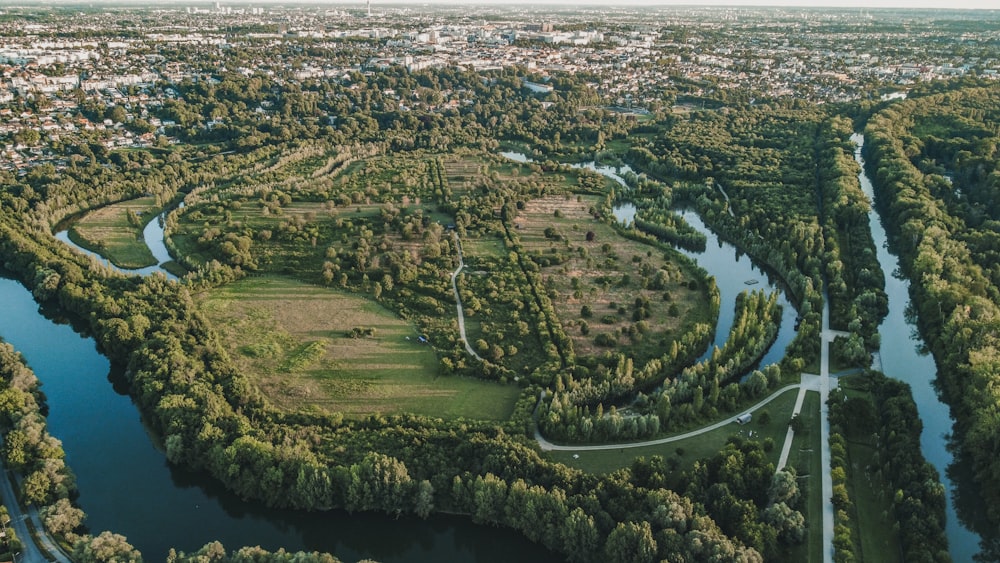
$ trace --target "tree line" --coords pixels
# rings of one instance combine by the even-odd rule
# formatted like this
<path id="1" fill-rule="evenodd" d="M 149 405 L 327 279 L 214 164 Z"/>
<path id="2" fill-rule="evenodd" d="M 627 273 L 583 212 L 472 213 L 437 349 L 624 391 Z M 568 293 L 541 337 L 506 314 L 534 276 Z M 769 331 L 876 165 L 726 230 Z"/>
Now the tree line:
<path id="1" fill-rule="evenodd" d="M 874 115 L 866 129 L 866 159 L 901 267 L 909 280 L 921 332 L 938 365 L 938 381 L 956 419 L 955 438 L 970 462 L 986 508 L 995 523 L 1000 518 L 996 505 L 1000 499 L 1000 410 L 1000 398 L 994 390 L 997 377 L 995 366 L 1000 298 L 996 274 L 997 210 L 990 206 L 997 188 L 996 153 L 1000 115 L 1000 89 L 995 86 L 937 93 L 895 104 Z"/>

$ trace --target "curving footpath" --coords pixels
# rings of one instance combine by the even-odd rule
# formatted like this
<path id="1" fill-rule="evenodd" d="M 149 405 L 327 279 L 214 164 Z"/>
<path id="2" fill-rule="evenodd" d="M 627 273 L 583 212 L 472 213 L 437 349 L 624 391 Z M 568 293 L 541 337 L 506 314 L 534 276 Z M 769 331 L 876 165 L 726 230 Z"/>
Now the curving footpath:
<path id="1" fill-rule="evenodd" d="M 596 451 L 632 448 L 665 444 L 690 438 L 709 432 L 730 424 L 734 422 L 735 417 L 728 417 L 713 424 L 682 434 L 664 438 L 637 442 L 591 445 L 557 445 L 546 440 L 541 434 L 536 423 L 535 432 L 535 439 L 543 451 Z M 779 389 L 744 412 L 753 412 L 770 402 L 787 391 L 801 388 L 802 384 L 792 384 Z M 544 396 L 545 392 L 543 391 L 539 401 L 539 406 Z"/>
<path id="2" fill-rule="evenodd" d="M 478 355 L 469 343 L 466 334 L 464 312 L 457 284 L 457 276 L 464 267 L 464 262 L 459 238 L 457 232 L 452 232 L 456 246 L 459 263 L 457 268 L 451 274 L 451 281 L 456 302 L 457 314 L 460 336 L 467 352 L 480 361 L 484 359 Z"/>
<path id="3" fill-rule="evenodd" d="M 22 545 L 21 553 L 15 557 L 17 563 L 50 563 L 42 550 L 48 551 L 57 563 L 72 563 L 71 559 L 62 551 L 45 531 L 36 507 L 30 504 L 24 513 L 17 501 L 13 482 L 17 479 L 12 473 L 0 467 L 2 474 L 0 478 L 0 494 L 8 511 L 10 518 L 9 526 L 14 530 Z M 36 537 L 41 544 L 41 548 L 35 542 L 35 538 L 31 536 L 27 524 L 29 518 L 38 533 Z"/>

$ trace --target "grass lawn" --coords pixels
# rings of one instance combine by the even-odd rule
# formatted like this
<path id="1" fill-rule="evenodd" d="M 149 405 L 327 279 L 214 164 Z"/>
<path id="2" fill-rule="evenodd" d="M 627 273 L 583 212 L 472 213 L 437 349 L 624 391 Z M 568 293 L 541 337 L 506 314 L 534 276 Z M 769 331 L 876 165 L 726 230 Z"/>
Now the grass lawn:
<path id="1" fill-rule="evenodd" d="M 159 209 L 154 197 L 144 197 L 102 207 L 88 213 L 71 227 L 69 235 L 75 243 L 89 250 L 99 253 L 119 267 L 134 269 L 153 265 L 157 262 L 142 238 L 143 228 L 148 221 L 153 219 Z"/>
<path id="2" fill-rule="evenodd" d="M 848 493 L 854 505 L 854 519 L 861 542 L 861 556 L 866 563 L 899 563 L 901 558 L 898 534 L 892 530 L 894 523 L 891 491 L 888 483 L 884 482 L 874 469 L 869 469 L 876 449 L 869 445 L 849 440 L 847 442 L 850 471 L 848 478 Z"/>
<path id="3" fill-rule="evenodd" d="M 553 451 L 546 454 L 551 460 L 592 473 L 609 473 L 630 465 L 635 458 L 641 456 L 647 459 L 657 454 L 665 459 L 678 456 L 678 448 L 682 451 L 677 471 L 689 470 L 697 460 L 711 456 L 720 451 L 731 437 L 764 441 L 769 437 L 774 441 L 774 448 L 767 454 L 773 463 L 777 463 L 797 394 L 797 389 L 790 389 L 756 412 L 755 420 L 744 426 L 734 423 L 694 437 L 659 445 L 608 450 L 574 452 L 568 451 Z M 767 410 L 771 420 L 766 424 L 760 424 L 760 414 Z M 706 426 L 714 421 L 706 421 Z M 731 413 L 727 418 L 734 418 Z"/>
<path id="4" fill-rule="evenodd" d="M 436 417 L 502 420 L 510 416 L 519 393 L 519 388 L 464 378 L 439 376 L 439 362 L 431 347 L 418 343 L 416 329 L 376 303 L 362 297 L 277 277 L 250 278 L 200 295 L 201 308 L 210 319 L 238 368 L 253 377 L 266 396 L 280 408 L 290 411 L 315 409 L 358 417 L 376 413 L 412 413 Z M 374 333 L 353 338 L 348 335 L 353 328 Z"/>
<path id="5" fill-rule="evenodd" d="M 623 154 L 629 150 L 632 146 L 631 142 L 627 139 L 615 139 L 607 142 L 607 149 L 614 152 L 619 154 Z"/>
<path id="6" fill-rule="evenodd" d="M 822 438 L 820 430 L 820 397 L 818 392 L 807 392 L 804 399 L 800 416 L 803 422 L 804 431 L 795 435 L 787 464 L 797 470 L 800 490 L 805 497 L 805 506 L 802 511 L 806 519 L 807 535 L 804 542 L 790 551 L 792 557 L 787 560 L 814 563 L 821 563 L 823 558 L 822 517 L 823 504 L 821 478 L 823 470 L 820 453 L 822 446 Z"/>
<path id="7" fill-rule="evenodd" d="M 475 266 L 474 262 L 476 257 L 486 257 L 496 259 L 503 258 L 508 252 L 503 240 L 498 236 L 485 236 L 476 238 L 465 237 L 461 241 L 464 259 L 470 268 Z"/>
<path id="8" fill-rule="evenodd" d="M 852 521 L 857 527 L 855 531 L 860 541 L 861 553 L 857 554 L 866 562 L 883 563 L 899 563 L 901 559 L 898 533 L 893 530 L 896 521 L 893 517 L 893 490 L 890 484 L 883 480 L 877 466 L 873 467 L 873 459 L 877 450 L 869 435 L 848 436 L 846 440 L 849 464 L 848 479 L 848 492 L 854 506 Z M 874 402 L 870 393 L 852 386 L 853 378 L 844 378 L 842 388 L 847 396 L 862 398 L 870 402 Z"/>

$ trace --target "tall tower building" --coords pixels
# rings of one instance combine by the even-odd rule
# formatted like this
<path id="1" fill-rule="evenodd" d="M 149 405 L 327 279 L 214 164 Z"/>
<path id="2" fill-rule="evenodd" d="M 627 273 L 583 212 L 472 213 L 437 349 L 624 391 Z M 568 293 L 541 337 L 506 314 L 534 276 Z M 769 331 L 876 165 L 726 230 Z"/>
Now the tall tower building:
<path id="1" fill-rule="evenodd" d="M 371 0 L 367 0 L 367 17 L 371 18 Z"/>

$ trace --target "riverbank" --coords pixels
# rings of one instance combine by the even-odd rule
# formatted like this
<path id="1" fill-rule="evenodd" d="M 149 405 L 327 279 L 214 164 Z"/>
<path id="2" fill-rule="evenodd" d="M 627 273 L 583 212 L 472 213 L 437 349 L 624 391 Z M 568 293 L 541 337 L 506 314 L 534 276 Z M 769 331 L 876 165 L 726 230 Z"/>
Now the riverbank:
<path id="1" fill-rule="evenodd" d="M 899 275 L 899 260 L 890 250 L 887 234 L 876 206 L 872 205 L 869 214 L 869 225 L 876 245 L 878 261 L 886 275 L 886 293 L 889 299 L 889 313 L 879 327 L 881 345 L 878 354 L 882 371 L 889 376 L 909 384 L 923 425 L 920 444 L 925 457 L 937 469 L 944 487 L 946 507 L 946 530 L 952 559 L 957 562 L 971 561 L 979 551 L 980 537 L 962 521 L 957 512 L 955 494 L 958 484 L 952 480 L 955 459 L 948 447 L 948 436 L 953 432 L 953 421 L 948 406 L 942 402 L 934 386 L 937 370 L 933 358 L 923 352 L 925 346 L 916 327 L 906 313 L 910 306 L 909 281 Z M 875 202 L 874 187 L 866 172 L 862 155 L 863 135 L 856 134 L 851 138 L 856 144 L 855 158 L 861 166 L 859 177 L 863 191 L 870 201 Z"/>
<path id="2" fill-rule="evenodd" d="M 186 470 L 168 463 L 160 446 L 152 441 L 133 402 L 115 384 L 122 375 L 97 351 L 93 339 L 77 334 L 69 324 L 56 324 L 42 314 L 30 293 L 16 281 L 0 277 L 0 300 L 6 307 L 0 319 L 0 335 L 22 353 L 43 384 L 50 409 L 48 417 L 50 432 L 62 441 L 68 463 L 76 474 L 80 506 L 87 512 L 89 528 L 122 534 L 151 561 L 163 560 L 171 547 L 191 553 L 213 540 L 230 547 L 257 545 L 273 550 L 330 552 L 344 561 L 372 559 L 388 563 L 401 563 L 428 558 L 434 561 L 503 563 L 511 552 L 523 561 L 551 561 L 551 554 L 511 529 L 478 526 L 466 518 L 434 514 L 426 520 L 411 516 L 397 518 L 370 512 L 352 514 L 342 510 L 311 513 L 267 508 L 259 503 L 244 501 L 206 474 Z M 387 529 L 392 531 L 393 543 L 383 539 Z"/>

